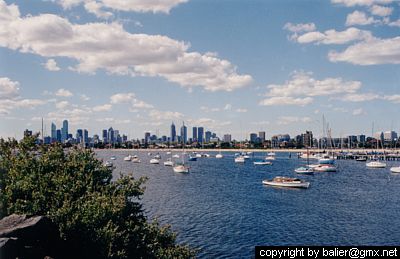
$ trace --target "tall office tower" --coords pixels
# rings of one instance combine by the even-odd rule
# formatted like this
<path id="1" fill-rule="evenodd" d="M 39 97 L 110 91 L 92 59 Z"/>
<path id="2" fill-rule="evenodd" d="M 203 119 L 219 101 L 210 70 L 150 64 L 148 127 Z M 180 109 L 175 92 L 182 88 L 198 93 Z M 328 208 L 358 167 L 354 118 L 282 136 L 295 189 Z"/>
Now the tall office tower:
<path id="1" fill-rule="evenodd" d="M 53 122 L 51 125 L 51 139 L 52 141 L 56 141 L 57 139 L 57 131 L 56 126 Z"/>
<path id="2" fill-rule="evenodd" d="M 204 141 L 204 128 L 202 127 L 198 127 L 198 136 L 197 138 L 199 143 L 203 143 Z"/>
<path id="3" fill-rule="evenodd" d="M 111 144 L 113 144 L 115 140 L 114 135 L 114 131 L 112 127 L 111 126 L 108 130 L 107 140 L 108 140 L 107 142 Z"/>
<path id="4" fill-rule="evenodd" d="M 62 140 L 62 136 L 61 129 L 57 129 L 59 130 L 56 130 L 56 138 L 57 142 L 61 142 Z"/>
<path id="5" fill-rule="evenodd" d="M 197 141 L 198 131 L 197 132 L 197 127 L 193 127 L 192 130 L 192 141 L 195 142 Z"/>
<path id="6" fill-rule="evenodd" d="M 151 134 L 150 132 L 145 132 L 145 134 L 144 139 L 145 143 L 149 143 L 150 142 L 150 138 Z"/>
<path id="7" fill-rule="evenodd" d="M 172 121 L 171 128 L 171 142 L 175 142 L 176 140 L 176 129 L 174 124 Z"/>
<path id="8" fill-rule="evenodd" d="M 68 134 L 69 136 L 68 129 L 68 120 L 64 120 L 63 123 L 63 125 L 61 129 L 61 141 L 64 142 L 68 140 Z"/>
<path id="9" fill-rule="evenodd" d="M 265 131 L 260 131 L 259 134 L 259 136 L 258 136 L 261 142 L 264 142 L 266 138 L 265 139 L 266 134 Z"/>
<path id="10" fill-rule="evenodd" d="M 103 129 L 102 132 L 102 139 L 103 143 L 107 143 L 108 139 L 108 131 L 105 129 Z"/>
<path id="11" fill-rule="evenodd" d="M 209 143 L 211 138 L 212 132 L 208 131 L 206 131 L 205 134 L 205 142 L 208 143 Z"/>
<path id="12" fill-rule="evenodd" d="M 83 141 L 83 131 L 82 129 L 78 129 L 76 135 L 76 139 L 78 143 L 82 143 Z"/>
<path id="13" fill-rule="evenodd" d="M 181 141 L 184 143 L 188 142 L 187 141 L 187 128 L 184 124 L 184 121 L 183 124 L 181 128 Z"/>

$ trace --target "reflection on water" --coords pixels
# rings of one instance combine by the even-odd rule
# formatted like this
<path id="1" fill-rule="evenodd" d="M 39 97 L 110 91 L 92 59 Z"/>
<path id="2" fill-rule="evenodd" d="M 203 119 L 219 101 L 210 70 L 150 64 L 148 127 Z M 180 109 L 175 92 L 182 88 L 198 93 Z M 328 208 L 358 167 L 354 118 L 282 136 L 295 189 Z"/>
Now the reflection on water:
<path id="1" fill-rule="evenodd" d="M 397 162 L 388 162 L 388 168 L 382 169 L 366 170 L 365 163 L 354 161 L 337 161 L 339 169 L 337 173 L 320 173 L 309 176 L 294 175 L 294 168 L 305 162 L 294 157 L 290 159 L 288 153 L 277 153 L 277 157 L 272 166 L 254 166 L 251 160 L 243 164 L 233 163 L 233 153 L 224 153 L 223 159 L 207 158 L 200 158 L 195 162 L 190 162 L 191 170 L 189 174 L 175 174 L 171 167 L 165 166 L 161 163 L 171 156 L 161 152 L 162 159 L 159 165 L 149 164 L 150 157 L 144 152 L 136 152 L 142 163 L 125 162 L 122 158 L 129 154 L 127 151 L 114 151 L 102 150 L 97 152 L 100 158 L 109 159 L 112 155 L 116 156 L 114 175 L 131 173 L 136 177 L 149 176 L 143 201 L 147 215 L 151 218 L 157 217 L 162 224 L 171 224 L 174 231 L 178 233 L 178 241 L 202 249 L 198 257 L 228 258 L 253 257 L 255 245 L 398 245 L 400 237 L 400 176 L 389 172 L 389 168 Z M 310 189 L 296 189 L 267 187 L 262 185 L 262 179 L 270 179 L 279 175 L 305 179 L 311 183 Z M 253 160 L 263 158 L 267 153 L 255 153 Z"/>

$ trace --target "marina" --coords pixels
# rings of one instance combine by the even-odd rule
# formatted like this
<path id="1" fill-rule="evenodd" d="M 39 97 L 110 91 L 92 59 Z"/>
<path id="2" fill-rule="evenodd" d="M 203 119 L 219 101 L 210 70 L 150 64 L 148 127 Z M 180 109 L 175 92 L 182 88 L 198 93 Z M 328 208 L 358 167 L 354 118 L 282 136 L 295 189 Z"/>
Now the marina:
<path id="1" fill-rule="evenodd" d="M 190 172 L 186 174 L 174 173 L 171 167 L 150 165 L 147 151 L 134 151 L 143 162 L 139 164 L 125 163 L 122 158 L 128 155 L 130 151 L 97 150 L 98 158 L 106 160 L 114 155 L 117 159 L 114 163 L 114 176 L 118 177 L 119 173 L 131 174 L 135 177 L 147 176 L 149 179 L 145 185 L 146 189 L 143 199 L 146 214 L 150 219 L 156 217 L 163 224 L 171 224 L 173 230 L 178 233 L 178 242 L 200 249 L 198 258 L 248 258 L 254 255 L 254 245 L 397 245 L 399 240 L 400 216 L 400 174 L 391 172 L 390 168 L 399 166 L 398 161 L 387 161 L 387 167 L 382 169 L 368 169 L 364 163 L 349 159 L 335 160 L 336 172 L 319 172 L 312 175 L 299 175 L 293 170 L 305 164 L 306 160 L 291 156 L 286 152 L 276 152 L 274 164 L 267 166 L 255 166 L 252 162 L 264 159 L 268 152 L 254 152 L 250 158 L 241 163 L 234 163 L 235 152 L 221 152 L 224 158 L 216 159 L 215 155 L 221 151 L 205 151 L 211 156 L 198 158 L 197 161 L 187 162 L 190 167 Z M 308 189 L 269 186 L 262 183 L 263 180 L 272 179 L 277 176 L 294 177 L 310 183 Z M 162 161 L 182 151 L 172 150 L 170 155 L 160 151 Z M 187 150 L 188 155 L 193 151 Z"/>

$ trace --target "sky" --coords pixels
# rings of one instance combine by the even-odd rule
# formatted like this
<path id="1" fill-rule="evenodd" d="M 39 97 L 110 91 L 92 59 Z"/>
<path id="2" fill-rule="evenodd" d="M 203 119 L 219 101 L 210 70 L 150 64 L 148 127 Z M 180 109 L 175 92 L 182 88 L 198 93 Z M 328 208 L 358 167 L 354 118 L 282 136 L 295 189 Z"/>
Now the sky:
<path id="1" fill-rule="evenodd" d="M 265 131 L 267 136 L 288 133 L 293 137 L 307 130 L 313 130 L 315 136 L 322 136 L 323 115 L 335 136 L 366 134 L 371 135 L 373 131 L 400 130 L 399 113 L 400 109 L 400 2 L 392 0 L 333 0 L 329 1 L 259 0 L 77 0 L 0 0 L 0 136 L 21 138 L 25 129 L 40 131 L 42 117 L 47 135 L 52 121 L 61 129 L 63 119 L 68 119 L 71 134 L 79 128 L 86 128 L 92 136 L 111 126 L 132 138 L 143 138 L 146 131 L 159 135 L 168 135 L 171 122 L 179 127 L 184 121 L 190 138 L 192 126 L 202 126 L 220 136 L 229 133 L 236 139 L 248 138 L 249 133 Z"/>

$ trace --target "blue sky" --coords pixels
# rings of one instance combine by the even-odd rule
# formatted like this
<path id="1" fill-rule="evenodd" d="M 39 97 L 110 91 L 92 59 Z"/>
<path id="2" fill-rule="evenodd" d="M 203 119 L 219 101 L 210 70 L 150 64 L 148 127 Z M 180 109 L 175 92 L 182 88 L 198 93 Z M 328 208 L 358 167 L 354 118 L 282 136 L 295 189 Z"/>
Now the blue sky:
<path id="1" fill-rule="evenodd" d="M 142 138 L 145 131 L 168 136 L 171 120 L 178 126 L 184 121 L 188 127 L 203 126 L 219 135 L 230 133 L 237 139 L 247 137 L 250 132 L 267 131 L 267 137 L 280 133 L 299 134 L 306 130 L 313 130 L 318 137 L 322 131 L 322 116 L 325 115 L 334 136 L 365 133 L 370 136 L 374 123 L 374 130 L 400 130 L 398 118 L 400 99 L 400 2 L 390 0 L 275 1 L 212 0 L 50 0 L 22 1 L 0 0 L 0 136 L 20 138 L 24 129 L 40 130 L 42 116 L 49 135 L 51 121 L 61 127 L 62 119 L 69 119 L 72 133 L 79 128 L 87 128 L 90 135 L 100 133 L 102 129 L 112 126 L 132 138 Z"/>

